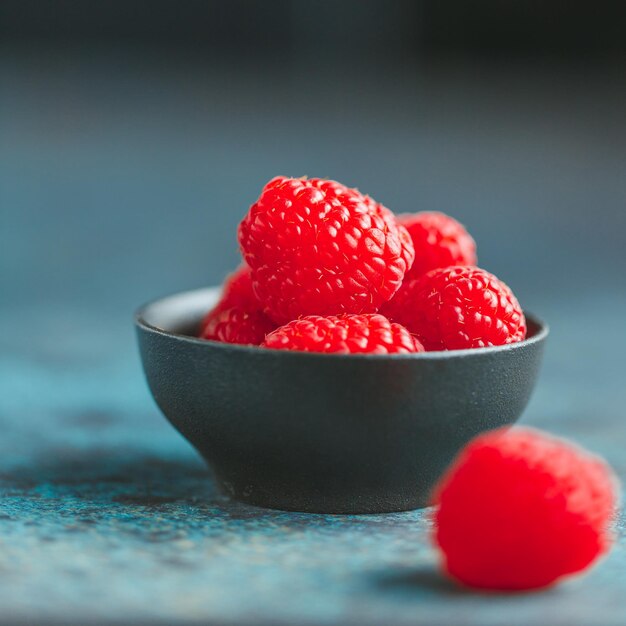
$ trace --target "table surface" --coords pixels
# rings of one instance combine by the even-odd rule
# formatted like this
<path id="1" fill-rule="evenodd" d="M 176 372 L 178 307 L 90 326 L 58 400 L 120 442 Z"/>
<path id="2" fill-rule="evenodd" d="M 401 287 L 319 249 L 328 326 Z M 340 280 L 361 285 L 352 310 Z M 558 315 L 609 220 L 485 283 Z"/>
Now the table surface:
<path id="1" fill-rule="evenodd" d="M 541 593 L 513 595 L 474 594 L 457 588 L 440 576 L 431 543 L 429 510 L 370 516 L 339 516 L 284 513 L 232 503 L 217 493 L 207 468 L 187 443 L 165 422 L 148 395 L 135 348 L 130 316 L 134 305 L 163 291 L 199 284 L 199 247 L 193 215 L 203 224 L 210 242 L 205 282 L 215 282 L 237 259 L 234 245 L 219 244 L 235 226 L 239 213 L 199 213 L 196 195 L 213 193 L 240 206 L 253 191 L 235 189 L 232 167 L 282 171 L 293 154 L 267 166 L 261 162 L 265 153 L 246 142 L 238 147 L 243 162 L 234 160 L 233 137 L 241 139 L 226 108 L 211 104 L 211 136 L 189 147 L 166 136 L 154 140 L 156 122 L 182 110 L 179 104 L 162 103 L 159 115 L 143 108 L 147 100 L 131 93 L 125 112 L 104 110 L 99 101 L 111 84 L 105 72 L 92 87 L 82 80 L 92 71 L 69 63 L 12 58 L 0 67 L 5 140 L 0 145 L 0 196 L 4 210 L 0 247 L 4 267 L 0 328 L 0 622 L 10 624 L 334 624 L 374 625 L 431 624 L 538 624 L 625 624 L 626 554 L 624 519 L 616 521 L 618 540 L 611 554 L 587 575 Z M 553 325 L 542 375 L 523 421 L 572 438 L 606 456 L 622 479 L 626 479 L 625 297 L 622 238 L 625 159 L 611 141 L 625 132 L 617 112 L 624 92 L 607 90 L 605 113 L 597 120 L 589 106 L 573 111 L 551 91 L 550 81 L 542 79 L 544 115 L 537 114 L 532 100 L 513 113 L 497 107 L 506 90 L 485 96 L 489 118 L 514 115 L 491 133 L 475 99 L 470 120 L 455 103 L 467 84 L 424 101 L 396 86 L 402 96 L 427 108 L 429 124 L 409 126 L 406 137 L 392 128 L 390 141 L 425 165 L 431 147 L 440 162 L 426 171 L 423 198 L 437 198 L 428 178 L 445 164 L 463 180 L 466 163 L 481 177 L 470 155 L 514 144 L 518 161 L 507 165 L 496 155 L 486 158 L 494 180 L 488 194 L 474 177 L 467 214 L 484 242 L 484 258 L 513 276 L 525 300 Z M 393 197 L 393 187 L 375 176 L 375 167 L 361 151 L 356 164 L 324 150 L 324 142 L 306 131 L 312 157 L 296 162 L 304 171 L 333 158 L 334 167 L 360 168 Z M 360 112 L 347 128 L 341 125 L 336 102 L 326 102 L 327 135 L 337 132 L 357 144 L 373 111 Z M 571 212 L 559 236 L 559 219 L 546 211 L 541 232 L 531 239 L 532 223 L 555 198 Z M 601 187 L 605 217 L 593 236 L 584 206 Z M 207 145 L 205 157 L 226 179 L 220 187 L 215 171 L 201 185 L 198 171 L 184 168 L 198 162 L 198 144 Z M 451 140 L 446 126 L 451 120 L 470 134 L 457 133 L 458 158 L 436 147 Z M 506 224 L 516 224 L 527 239 L 509 238 L 505 245 L 488 236 Z M 177 214 L 159 185 L 167 171 L 182 201 Z M 284 133 L 294 132 L 306 110 L 291 102 L 292 117 L 281 122 Z M 256 140 L 265 137 L 245 106 L 237 114 Z M 494 209 L 509 188 L 517 190 L 503 222 Z M 574 118 L 547 133 L 543 122 L 568 109 Z M 172 149 L 184 164 L 174 171 L 162 168 L 161 157 Z M 559 164 L 558 176 L 546 176 L 530 157 L 542 154 L 543 164 Z M 150 209 L 137 214 L 131 209 L 146 184 Z M 595 247 L 586 264 L 580 261 L 577 245 L 588 238 Z M 188 101 L 204 94 L 201 79 L 187 80 Z M 463 207 L 466 190 L 456 189 L 448 199 Z M 131 77 L 154 87 L 140 66 Z M 194 124 L 178 132 L 193 142 Z M 535 208 L 519 219 L 519 202 Z M 133 90 L 135 83 L 127 76 L 120 87 Z M 568 192 L 583 170 L 588 178 Z M 211 141 L 232 151 L 219 155 Z M 527 181 L 516 181 L 521 162 Z M 523 193 L 530 176 L 536 191 Z M 579 131 L 592 117 L 598 126 Z M 437 97 L 450 108 L 441 114 Z M 398 172 L 404 183 L 414 174 Z M 370 139 L 388 136 L 379 130 Z"/>

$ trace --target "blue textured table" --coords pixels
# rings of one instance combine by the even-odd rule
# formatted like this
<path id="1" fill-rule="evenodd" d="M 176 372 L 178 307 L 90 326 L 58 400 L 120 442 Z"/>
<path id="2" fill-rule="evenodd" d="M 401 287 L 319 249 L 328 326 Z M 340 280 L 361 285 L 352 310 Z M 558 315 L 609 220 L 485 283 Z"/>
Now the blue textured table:
<path id="1" fill-rule="evenodd" d="M 6 58 L 0 69 L 3 140 L 0 144 L 0 172 L 2 286 L 0 320 L 0 622 L 8 624 L 355 624 L 626 625 L 626 551 L 623 521 L 618 524 L 619 539 L 611 555 L 587 576 L 542 593 L 500 596 L 463 592 L 441 578 L 429 539 L 429 511 L 373 516 L 324 516 L 282 513 L 235 504 L 216 493 L 206 466 L 156 411 L 143 381 L 130 324 L 133 306 L 160 293 L 215 282 L 237 261 L 233 227 L 263 181 L 277 172 L 327 174 L 361 185 L 397 209 L 408 210 L 415 198 L 421 206 L 448 207 L 473 227 L 485 266 L 508 278 L 523 302 L 553 324 L 544 370 L 524 421 L 570 437 L 603 454 L 626 480 L 625 296 L 623 237 L 625 221 L 623 88 L 608 89 L 604 104 L 585 105 L 586 81 L 576 109 L 568 98 L 577 81 L 560 90 L 542 76 L 497 92 L 468 86 L 453 76 L 430 85 L 429 97 L 388 77 L 378 77 L 369 101 L 390 112 L 384 123 L 366 107 L 354 111 L 330 98 L 313 111 L 291 83 L 278 87 L 288 105 L 280 116 L 272 116 L 275 94 L 248 102 L 258 90 L 253 77 L 233 86 L 231 77 L 143 72 L 142 65 L 107 74 L 112 60 L 49 60 L 44 73 L 39 59 Z M 388 154 L 381 163 L 361 149 L 369 140 Z M 346 84 L 346 94 L 366 94 L 369 82 Z M 528 85 L 542 87 L 535 100 L 523 101 Z M 592 205 L 603 211 L 603 219 L 588 222 Z M 295 132 L 307 151 L 290 147 Z M 544 120 L 556 122 L 546 137 Z"/>

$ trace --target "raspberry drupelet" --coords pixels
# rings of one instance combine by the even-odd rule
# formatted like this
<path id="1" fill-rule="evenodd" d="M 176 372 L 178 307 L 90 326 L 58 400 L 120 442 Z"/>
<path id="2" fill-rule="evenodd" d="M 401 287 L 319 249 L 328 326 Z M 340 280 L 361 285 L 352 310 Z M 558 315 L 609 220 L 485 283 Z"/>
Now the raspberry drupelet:
<path id="1" fill-rule="evenodd" d="M 526 335 L 526 322 L 524 314 L 517 300 L 508 286 L 492 274 L 478 267 L 454 266 L 433 270 L 419 278 L 406 282 L 393 299 L 381 309 L 381 313 L 408 328 L 424 346 L 427 351 L 476 348 L 508 344 L 523 340 Z"/>
<path id="2" fill-rule="evenodd" d="M 610 523 L 617 505 L 617 482 L 606 462 L 571 443 L 528 428 L 500 429 L 477 437 L 463 450 L 441 481 L 434 495 L 439 507 L 435 515 L 434 541 L 442 551 L 444 570 L 453 578 L 468 586 L 494 590 L 520 590 L 544 587 L 554 583 L 564 576 L 582 571 L 610 548 L 612 541 Z"/>
<path id="3" fill-rule="evenodd" d="M 246 264 L 242 264 L 236 270 L 226 277 L 222 289 L 222 293 L 220 301 L 218 305 L 223 308 L 228 308 L 236 306 L 248 309 L 261 309 L 262 305 L 256 296 L 253 290 L 252 283 L 251 270 Z"/>
<path id="4" fill-rule="evenodd" d="M 413 214 L 402 214 L 397 216 L 397 221 L 406 228 L 413 242 L 415 251 L 415 260 L 405 279 L 406 280 L 417 278 L 429 271 L 434 269 L 456 265 L 474 266 L 477 262 L 475 242 L 463 225 L 453 218 L 441 212 L 421 212 Z"/>
<path id="5" fill-rule="evenodd" d="M 208 312 L 201 324 L 199 336 L 204 339 L 236 344 L 259 345 L 276 326 L 263 312 L 261 305 L 253 291 L 250 269 L 244 265 L 225 279 L 221 298 L 215 307 Z"/>
<path id="6" fill-rule="evenodd" d="M 278 323 L 286 323 L 301 316 L 373 313 L 397 291 L 414 258 L 414 246 L 406 229 L 398 225 L 394 215 L 385 207 L 357 191 L 332 180 L 278 177 L 268 183 L 241 223 L 239 229 L 239 242 L 244 257 L 252 271 L 252 279 L 255 292 L 264 305 L 265 312 Z"/>
<path id="7" fill-rule="evenodd" d="M 401 325 L 389 322 L 384 316 L 378 314 L 344 315 L 339 316 L 308 316 L 291 322 L 275 330 L 267 336 L 262 346 L 271 349 L 330 353 L 393 354 L 422 352 L 424 347 Z"/>
<path id="8" fill-rule="evenodd" d="M 202 327 L 201 338 L 228 343 L 254 345 L 260 345 L 268 334 L 277 326 L 261 311 L 248 310 L 240 307 L 214 309 L 206 316 Z"/>

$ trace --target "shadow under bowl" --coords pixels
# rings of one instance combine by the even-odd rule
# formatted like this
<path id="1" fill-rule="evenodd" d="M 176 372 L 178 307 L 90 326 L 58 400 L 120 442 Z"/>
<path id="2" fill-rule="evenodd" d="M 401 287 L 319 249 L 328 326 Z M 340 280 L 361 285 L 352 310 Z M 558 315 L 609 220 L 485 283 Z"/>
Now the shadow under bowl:
<path id="1" fill-rule="evenodd" d="M 325 513 L 378 513 L 408 510 L 428 505 L 432 488 L 456 454 L 474 436 L 486 430 L 512 424 L 523 412 L 536 381 L 548 328 L 539 320 L 527 314 L 528 337 L 524 342 L 490 348 L 404 355 L 334 355 L 270 350 L 201 340 L 195 337 L 202 317 L 219 298 L 219 288 L 209 288 L 174 295 L 148 304 L 135 317 L 141 357 L 150 390 L 163 413 L 175 427 L 207 460 L 224 492 L 237 500 L 260 506 L 295 511 Z"/>

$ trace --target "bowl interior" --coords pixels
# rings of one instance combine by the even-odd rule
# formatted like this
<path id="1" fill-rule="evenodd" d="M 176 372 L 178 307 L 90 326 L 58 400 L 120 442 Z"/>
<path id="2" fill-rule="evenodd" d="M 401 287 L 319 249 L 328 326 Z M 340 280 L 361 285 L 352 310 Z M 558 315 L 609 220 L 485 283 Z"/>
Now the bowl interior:
<path id="1" fill-rule="evenodd" d="M 221 287 L 209 287 L 173 295 L 154 301 L 144 306 L 137 314 L 138 321 L 163 332 L 193 337 L 197 336 L 199 324 L 204 315 L 217 303 L 221 293 Z"/>

